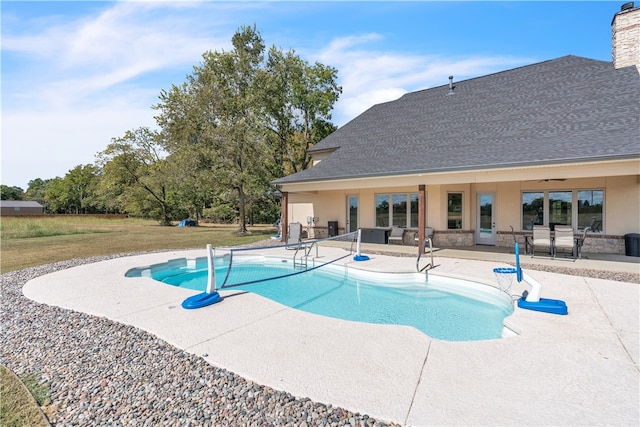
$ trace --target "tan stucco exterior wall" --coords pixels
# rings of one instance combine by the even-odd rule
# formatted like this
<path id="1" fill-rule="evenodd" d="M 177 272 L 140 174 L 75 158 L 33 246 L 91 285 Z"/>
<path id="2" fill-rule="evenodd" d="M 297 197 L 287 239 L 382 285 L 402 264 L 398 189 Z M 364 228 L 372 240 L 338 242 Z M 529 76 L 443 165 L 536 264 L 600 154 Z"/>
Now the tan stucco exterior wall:
<path id="1" fill-rule="evenodd" d="M 346 210 L 344 193 L 340 191 L 326 191 L 328 192 L 293 194 L 289 194 L 288 223 L 299 222 L 303 225 L 303 230 L 307 231 L 307 217 L 311 217 L 315 219 L 315 223 L 312 224 L 311 238 L 326 237 L 326 233 L 323 235 L 315 236 L 314 229 L 321 227 L 327 227 L 329 221 L 339 221 L 339 227 L 344 227 L 344 223 Z"/>
<path id="2" fill-rule="evenodd" d="M 635 176 L 619 177 L 611 177 L 606 179 L 607 194 L 605 208 L 605 215 L 606 233 L 610 235 L 622 235 L 630 233 L 640 233 L 640 175 Z"/>
<path id="3" fill-rule="evenodd" d="M 447 226 L 447 195 L 452 192 L 463 193 L 463 229 L 476 229 L 477 203 L 478 193 L 491 193 L 495 194 L 496 219 L 496 231 L 511 231 L 510 225 L 519 232 L 521 223 L 521 193 L 528 191 L 575 191 L 583 189 L 605 189 L 605 218 L 607 234 L 621 235 L 633 232 L 640 232 L 640 175 L 619 177 L 602 177 L 543 182 L 532 181 L 443 185 L 426 185 L 426 224 L 438 230 L 445 230 Z M 341 228 L 346 227 L 347 197 L 351 195 L 358 196 L 359 202 L 359 227 L 364 228 L 375 227 L 375 198 L 376 194 L 397 193 L 418 193 L 418 186 L 385 187 L 328 191 L 310 193 L 290 194 L 290 206 L 288 210 L 289 222 L 300 222 L 305 226 L 307 216 L 317 217 L 316 226 L 327 226 L 328 221 L 338 221 Z"/>
<path id="4" fill-rule="evenodd" d="M 511 226 L 517 231 L 521 231 L 521 214 L 522 192 L 529 191 L 547 192 L 552 191 L 605 190 L 603 235 L 617 237 L 619 242 L 626 233 L 640 233 L 640 174 L 617 176 L 583 177 L 556 179 L 536 179 L 525 174 L 528 179 L 517 181 L 507 181 L 464 183 L 428 184 L 429 179 L 423 178 L 426 196 L 426 225 L 442 233 L 447 232 L 447 195 L 451 192 L 463 193 L 463 231 L 477 230 L 477 213 L 478 197 L 479 193 L 494 193 L 496 231 L 503 234 L 497 245 L 512 242 Z M 315 238 L 326 237 L 328 221 L 338 221 L 339 232 L 344 234 L 347 224 L 347 196 L 357 196 L 359 208 L 358 228 L 375 228 L 375 198 L 376 194 L 401 193 L 418 193 L 418 184 L 413 177 L 409 185 L 388 185 L 399 183 L 400 178 L 367 179 L 366 186 L 340 189 L 296 193 L 289 192 L 288 222 L 300 222 L 306 230 L 308 216 L 318 218 L 309 237 Z M 640 172 L 640 161 L 635 161 L 635 167 L 625 163 L 623 170 L 635 170 Z M 564 170 L 566 175 L 571 176 L 573 172 Z M 346 181 L 338 184 L 348 188 Z"/>
<path id="5" fill-rule="evenodd" d="M 442 229 L 442 224 L 446 224 L 446 191 L 444 191 L 442 185 L 428 185 L 426 188 L 427 201 L 426 205 L 427 215 L 426 222 L 427 226 L 436 229 Z M 445 194 L 444 199 L 441 194 Z"/>

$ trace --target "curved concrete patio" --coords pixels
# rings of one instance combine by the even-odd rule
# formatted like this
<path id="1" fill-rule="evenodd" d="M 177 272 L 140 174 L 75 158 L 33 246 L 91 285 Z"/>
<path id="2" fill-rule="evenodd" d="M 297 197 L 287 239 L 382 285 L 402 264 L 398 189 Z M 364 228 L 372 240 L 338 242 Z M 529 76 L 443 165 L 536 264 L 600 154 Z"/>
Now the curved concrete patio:
<path id="1" fill-rule="evenodd" d="M 104 317 L 145 330 L 174 345 L 258 383 L 385 420 L 410 425 L 640 425 L 639 391 L 639 284 L 531 271 L 526 272 L 543 285 L 542 296 L 565 300 L 570 310 L 567 317 L 516 309 L 505 323 L 520 335 L 504 339 L 472 342 L 449 342 L 432 339 L 410 327 L 349 322 L 298 311 L 250 293 L 223 290 L 223 302 L 199 310 L 184 310 L 180 302 L 197 292 L 165 285 L 148 278 L 124 278 L 126 270 L 183 257 L 191 258 L 207 256 L 204 250 L 156 253 L 115 259 L 68 269 L 33 279 L 22 288 L 25 296 L 39 302 Z M 493 268 L 507 265 L 501 262 L 437 257 L 437 274 L 453 275 L 494 283 Z M 370 261 L 356 263 L 347 258 L 345 264 L 374 271 L 415 271 L 415 258 L 372 255 Z M 523 291 L 514 286 L 514 294 Z"/>

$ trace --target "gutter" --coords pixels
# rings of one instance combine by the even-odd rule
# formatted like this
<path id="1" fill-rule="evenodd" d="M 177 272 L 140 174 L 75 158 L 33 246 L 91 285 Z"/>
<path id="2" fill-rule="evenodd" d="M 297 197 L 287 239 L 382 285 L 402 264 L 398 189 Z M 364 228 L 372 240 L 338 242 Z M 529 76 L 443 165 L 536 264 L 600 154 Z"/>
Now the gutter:
<path id="1" fill-rule="evenodd" d="M 451 167 L 425 170 L 393 171 L 371 174 L 346 175 L 329 177 L 312 178 L 293 180 L 287 180 L 288 176 L 270 182 L 275 185 L 280 185 L 304 183 L 317 182 L 330 182 L 335 181 L 390 177 L 393 176 L 427 175 L 443 173 L 455 173 L 526 168 L 531 168 L 549 166 L 585 163 L 597 163 L 626 160 L 640 160 L 640 153 L 632 155 L 624 155 L 605 157 L 589 157 L 570 159 L 543 160 L 532 162 L 526 162 L 508 163 L 492 165 L 477 165 L 458 167 Z"/>

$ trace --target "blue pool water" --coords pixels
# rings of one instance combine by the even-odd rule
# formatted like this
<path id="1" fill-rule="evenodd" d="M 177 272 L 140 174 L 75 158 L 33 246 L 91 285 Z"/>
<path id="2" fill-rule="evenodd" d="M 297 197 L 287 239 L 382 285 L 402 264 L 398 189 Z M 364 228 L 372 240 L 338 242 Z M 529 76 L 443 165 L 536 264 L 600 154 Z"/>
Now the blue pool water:
<path id="1" fill-rule="evenodd" d="M 472 282 L 429 274 L 428 284 L 424 274 L 395 274 L 366 272 L 332 265 L 328 265 L 321 268 L 286 277 L 237 286 L 230 289 L 252 292 L 291 307 L 316 314 L 347 320 L 381 324 L 395 324 L 412 326 L 434 338 L 453 341 L 479 340 L 500 338 L 503 333 L 503 319 L 513 312 L 513 305 L 509 296 L 492 287 Z M 207 279 L 206 260 L 199 259 L 190 263 L 173 261 L 145 269 L 132 269 L 127 276 L 149 275 L 156 280 L 172 285 L 202 291 L 206 289 Z M 264 273 L 278 271 L 284 274 L 295 271 L 289 262 L 263 260 L 244 263 L 235 262 L 228 283 L 238 283 L 232 278 L 258 277 Z M 227 272 L 225 261 L 216 259 L 215 265 L 217 286 L 221 285 Z"/>

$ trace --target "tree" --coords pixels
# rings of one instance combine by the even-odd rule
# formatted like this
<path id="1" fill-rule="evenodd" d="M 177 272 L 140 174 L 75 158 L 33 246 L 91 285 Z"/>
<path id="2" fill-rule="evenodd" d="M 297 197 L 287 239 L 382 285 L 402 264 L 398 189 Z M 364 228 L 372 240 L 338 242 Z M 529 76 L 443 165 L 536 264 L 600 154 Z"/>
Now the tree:
<path id="1" fill-rule="evenodd" d="M 229 52 L 206 52 L 203 56 L 203 63 L 194 68 L 194 72 L 181 87 L 175 86 L 169 91 L 163 91 L 160 97 L 161 101 L 155 108 L 162 112 L 156 119 L 166 135 L 167 148 L 174 153 L 186 150 L 187 155 L 194 152 L 207 157 L 209 162 L 202 162 L 209 167 L 212 184 L 220 194 L 232 188 L 237 198 L 239 232 L 245 233 L 247 219 L 246 210 L 247 204 L 255 192 L 264 192 L 259 183 L 264 179 L 266 172 L 263 159 L 267 156 L 263 127 L 259 119 L 259 103 L 256 97 L 258 92 L 256 76 L 263 58 L 264 42 L 255 27 L 240 27 L 232 39 L 233 50 Z"/>
<path id="2" fill-rule="evenodd" d="M 211 172 L 210 159 L 206 156 L 194 151 L 179 150 L 167 158 L 167 173 L 172 183 L 172 190 L 171 195 L 182 214 L 198 221 L 202 218 L 204 209 L 210 206 L 215 194 L 215 188 L 211 184 L 213 180 Z"/>
<path id="3" fill-rule="evenodd" d="M 24 191 L 22 188 L 15 186 L 10 187 L 6 185 L 0 185 L 0 200 L 23 200 L 23 195 Z"/>
<path id="4" fill-rule="evenodd" d="M 310 167 L 310 159 L 306 150 L 336 128 L 330 122 L 330 112 L 341 91 L 336 82 L 337 70 L 318 63 L 310 65 L 292 51 L 285 53 L 272 46 L 266 63 L 264 59 L 265 44 L 255 27 L 240 27 L 232 39 L 233 50 L 226 52 L 205 52 L 202 63 L 196 66 L 185 82 L 161 93 L 159 102 L 154 108 L 159 111 L 156 121 L 162 130 L 166 150 L 171 153 L 171 161 L 190 165 L 188 171 L 198 171 L 205 176 L 212 194 L 211 203 L 226 207 L 232 201 L 238 208 L 239 232 L 246 232 L 246 223 L 254 208 L 262 219 L 267 215 L 275 215 L 272 180 Z M 194 182 L 191 187 L 179 189 L 181 201 L 199 185 L 195 176 L 185 177 L 183 182 Z M 207 196 L 197 201 L 207 205 Z"/>
<path id="5" fill-rule="evenodd" d="M 269 140 L 272 147 L 273 161 L 272 170 L 273 178 L 278 178 L 310 167 L 310 157 L 307 150 L 337 128 L 330 122 L 331 117 L 330 113 L 342 90 L 336 83 L 337 70 L 316 62 L 312 67 L 292 50 L 285 52 L 272 46 L 269 52 L 268 58 L 260 76 L 260 89 L 262 87 L 263 111 L 269 132 Z"/>
<path id="6" fill-rule="evenodd" d="M 29 181 L 27 190 L 24 196 L 25 199 L 37 201 L 41 204 L 46 207 L 46 193 L 47 189 L 51 182 L 51 179 L 44 180 L 40 178 L 37 178 Z"/>
<path id="7" fill-rule="evenodd" d="M 55 214 L 62 214 L 70 212 L 70 206 L 68 194 L 68 189 L 64 179 L 60 177 L 55 178 L 50 180 L 45 196 L 46 204 L 48 211 Z"/>
<path id="8" fill-rule="evenodd" d="M 98 154 L 98 161 L 103 171 L 103 178 L 101 184 L 103 194 L 118 194 L 122 208 L 133 207 L 143 213 L 158 218 L 163 225 L 170 225 L 172 207 L 167 193 L 170 180 L 166 173 L 167 165 L 159 134 L 146 127 L 142 127 L 135 130 L 127 131 L 122 138 L 114 138 L 104 151 Z M 157 212 L 144 206 L 145 201 L 150 202 L 157 208 Z"/>
<path id="9" fill-rule="evenodd" d="M 84 214 L 92 212 L 97 202 L 95 194 L 99 172 L 98 167 L 88 164 L 86 165 L 79 165 L 72 169 L 66 174 L 64 179 L 66 183 L 70 200 L 70 204 L 76 214 L 82 213 Z"/>
<path id="10" fill-rule="evenodd" d="M 88 164 L 86 165 L 79 165 L 68 171 L 64 178 L 58 177 L 54 179 L 46 181 L 46 187 L 44 182 L 34 182 L 34 188 L 29 187 L 35 192 L 45 190 L 45 204 L 50 212 L 54 213 L 83 214 L 96 212 L 100 207 L 99 201 L 96 196 L 96 190 L 99 179 L 99 170 L 95 165 Z"/>

